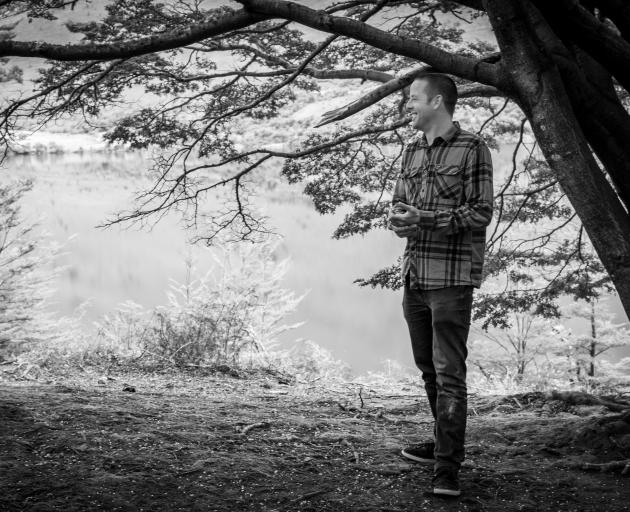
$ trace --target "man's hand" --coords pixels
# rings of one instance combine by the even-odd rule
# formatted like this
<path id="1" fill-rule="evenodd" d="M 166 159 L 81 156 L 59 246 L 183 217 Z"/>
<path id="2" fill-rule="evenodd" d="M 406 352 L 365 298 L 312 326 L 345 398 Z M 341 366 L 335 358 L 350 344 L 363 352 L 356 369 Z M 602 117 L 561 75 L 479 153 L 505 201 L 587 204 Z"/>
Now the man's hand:
<path id="1" fill-rule="evenodd" d="M 413 226 L 415 231 L 415 226 L 420 222 L 420 210 L 414 207 L 398 201 L 393 207 L 389 215 L 389 222 L 392 228 L 398 227 Z"/>
<path id="2" fill-rule="evenodd" d="M 413 225 L 397 226 L 391 223 L 391 228 L 399 238 L 406 238 L 413 237 L 417 236 L 417 225 Z"/>

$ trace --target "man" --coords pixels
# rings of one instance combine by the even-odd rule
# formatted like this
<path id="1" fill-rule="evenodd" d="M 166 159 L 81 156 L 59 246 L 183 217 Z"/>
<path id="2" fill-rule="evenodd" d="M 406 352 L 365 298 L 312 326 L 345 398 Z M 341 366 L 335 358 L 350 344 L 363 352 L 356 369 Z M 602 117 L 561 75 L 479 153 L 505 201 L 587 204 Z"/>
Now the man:
<path id="1" fill-rule="evenodd" d="M 450 78 L 427 69 L 412 83 L 406 110 L 413 114 L 412 126 L 424 133 L 405 147 L 402 162 L 402 171 L 396 185 L 389 219 L 391 228 L 399 237 L 407 239 L 402 268 L 404 287 L 403 310 L 408 325 L 415 364 L 421 370 L 430 407 L 435 420 L 434 441 L 403 449 L 402 454 L 409 459 L 434 465 L 433 494 L 456 497 L 461 494 L 458 475 L 463 458 L 467 408 L 466 370 L 467 340 L 471 316 L 473 287 L 480 286 L 485 245 L 485 229 L 491 220 L 493 199 L 491 158 L 488 148 L 479 136 L 463 130 L 452 119 L 457 97 L 456 86 Z"/>

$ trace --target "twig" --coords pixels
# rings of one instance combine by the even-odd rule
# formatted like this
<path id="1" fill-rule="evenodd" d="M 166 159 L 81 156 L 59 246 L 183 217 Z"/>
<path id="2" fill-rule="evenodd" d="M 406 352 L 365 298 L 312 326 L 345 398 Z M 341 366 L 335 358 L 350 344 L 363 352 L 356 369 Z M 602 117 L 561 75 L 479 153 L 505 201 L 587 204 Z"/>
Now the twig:
<path id="1" fill-rule="evenodd" d="M 382 418 L 394 424 L 394 425 L 402 423 L 405 423 L 415 425 L 432 425 L 434 424 L 434 420 L 424 421 L 413 420 L 401 418 L 397 418 L 393 419 L 383 415 Z"/>
<path id="2" fill-rule="evenodd" d="M 612 472 L 622 468 L 621 474 L 624 475 L 630 473 L 630 459 L 628 460 L 614 461 L 606 463 L 582 463 L 579 467 L 584 470 L 598 470 L 602 472 Z"/>
<path id="3" fill-rule="evenodd" d="M 378 467 L 370 466 L 366 465 L 362 466 L 363 465 L 354 464 L 353 467 L 358 470 L 367 472 L 374 473 L 384 476 L 396 476 L 412 471 L 412 467 L 402 467 L 394 469 Z"/>
<path id="4" fill-rule="evenodd" d="M 359 387 L 358 395 L 361 403 L 361 408 L 364 408 L 364 401 L 362 397 L 362 393 L 363 387 Z"/>
<path id="5" fill-rule="evenodd" d="M 310 499 L 319 495 L 324 494 L 330 492 L 330 489 L 322 489 L 320 490 L 314 491 L 303 495 L 295 499 L 290 502 L 292 504 L 296 504 L 306 500 Z"/>
<path id="6" fill-rule="evenodd" d="M 241 430 L 240 434 L 244 436 L 245 435 L 251 430 L 255 428 L 265 428 L 269 426 L 269 422 L 260 422 L 252 424 L 246 426 Z"/>
<path id="7" fill-rule="evenodd" d="M 512 397 L 513 400 L 520 409 L 523 409 L 523 406 L 522 405 L 516 397 Z"/>

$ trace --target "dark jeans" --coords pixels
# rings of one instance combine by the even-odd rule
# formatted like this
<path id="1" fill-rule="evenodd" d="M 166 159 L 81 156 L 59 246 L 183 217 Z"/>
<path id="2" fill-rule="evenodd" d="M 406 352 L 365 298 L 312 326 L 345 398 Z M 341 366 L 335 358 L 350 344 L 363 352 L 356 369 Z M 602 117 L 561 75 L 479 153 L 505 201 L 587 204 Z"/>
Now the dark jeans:
<path id="1" fill-rule="evenodd" d="M 417 290 L 405 286 L 403 305 L 404 316 L 408 324 L 415 364 L 421 370 L 428 399 L 435 422 L 435 449 L 436 467 L 450 466 L 458 469 L 464 459 L 464 448 L 467 408 L 466 365 L 467 349 L 466 344 L 471 317 L 473 286 L 457 286 L 434 290 Z"/>

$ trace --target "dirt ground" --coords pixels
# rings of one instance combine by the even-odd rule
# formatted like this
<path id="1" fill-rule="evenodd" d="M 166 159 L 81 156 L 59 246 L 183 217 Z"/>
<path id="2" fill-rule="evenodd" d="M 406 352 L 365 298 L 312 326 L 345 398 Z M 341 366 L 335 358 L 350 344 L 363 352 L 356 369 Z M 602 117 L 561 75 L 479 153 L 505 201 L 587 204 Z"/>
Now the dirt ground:
<path id="1" fill-rule="evenodd" d="M 587 466 L 630 459 L 630 415 L 597 403 L 535 393 L 506 397 L 470 396 L 466 461 L 461 473 L 462 497 L 448 500 L 430 496 L 431 467 L 406 462 L 399 454 L 401 447 L 430 437 L 433 422 L 418 389 L 405 388 L 396 394 L 356 384 L 329 386 L 297 384 L 272 373 L 245 378 L 222 373 L 197 374 L 103 375 L 88 372 L 83 376 L 33 380 L 0 379 L 0 510 L 5 511 L 317 511 L 588 511 L 609 512 L 630 510 L 630 476 L 622 473 L 623 465 Z"/>

